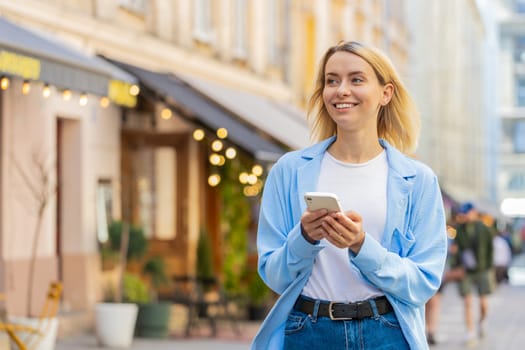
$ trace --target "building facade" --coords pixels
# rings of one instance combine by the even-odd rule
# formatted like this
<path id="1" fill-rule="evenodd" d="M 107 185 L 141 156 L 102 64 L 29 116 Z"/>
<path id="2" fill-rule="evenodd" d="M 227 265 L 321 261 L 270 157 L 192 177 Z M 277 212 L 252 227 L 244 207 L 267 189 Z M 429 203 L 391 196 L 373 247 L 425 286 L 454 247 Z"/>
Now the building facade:
<path id="1" fill-rule="evenodd" d="M 422 114 L 422 131 L 418 156 L 430 165 L 438 175 L 442 188 L 458 201 L 475 201 L 481 209 L 497 215 L 497 191 L 495 187 L 497 175 L 498 136 L 496 131 L 498 123 L 494 116 L 496 109 L 494 85 L 495 46 L 494 29 L 494 21 L 489 17 L 493 10 L 493 4 L 483 1 L 444 1 L 435 2 L 411 2 L 411 12 L 423 15 L 410 17 L 413 26 L 412 67 L 411 85 Z"/>
<path id="2" fill-rule="evenodd" d="M 517 0 L 498 1 L 499 8 L 497 19 L 499 37 L 498 74 L 498 83 L 501 87 L 497 102 L 497 116 L 500 122 L 500 127 L 498 131 L 501 142 L 499 149 L 500 155 L 498 179 L 498 197 L 499 201 L 519 199 L 522 203 L 505 209 L 510 216 L 525 216 L 525 90 L 525 2 Z"/>
<path id="3" fill-rule="evenodd" d="M 39 264 L 49 259 L 48 272 L 43 279 L 61 278 L 64 282 L 63 309 L 90 314 L 94 303 L 103 298 L 99 246 L 104 230 L 101 218 L 128 220 L 144 228 L 152 250 L 165 256 L 169 274 L 191 274 L 195 272 L 197 239 L 203 227 L 210 232 L 217 269 L 224 263 L 222 251 L 228 226 L 221 217 L 224 208 L 219 191 L 220 179 L 214 176 L 219 165 L 215 163 L 212 142 L 222 139 L 224 149 L 215 152 L 221 156 L 226 148 L 233 147 L 244 160 L 248 174 L 254 165 L 263 165 L 265 169 L 284 151 L 309 145 L 304 108 L 312 88 L 318 62 L 325 49 L 341 40 L 359 40 L 380 47 L 391 57 L 405 80 L 410 77 L 409 50 L 411 39 L 406 18 L 406 1 L 290 0 L 82 0 L 15 1 L 0 0 L 0 16 L 91 56 L 100 55 L 108 63 L 137 78 L 140 89 L 135 106 L 112 105 L 103 110 L 90 99 L 89 108 L 69 110 L 68 103 L 57 97 L 42 109 L 39 95 L 18 98 L 24 79 L 17 79 L 13 88 L 2 92 L 2 169 L 10 168 L 11 149 L 25 149 L 23 163 L 32 161 L 26 128 L 38 125 L 17 117 L 19 110 L 46 125 L 32 130 L 49 150 L 51 164 L 60 163 L 49 172 L 57 184 L 57 199 L 51 200 L 43 222 L 44 244 L 39 249 L 37 260 Z M 24 242 L 35 222 L 13 220 L 24 216 L 24 209 L 14 197 L 20 185 L 2 172 L 0 227 L 4 288 L 15 302 L 8 306 L 13 313 L 22 310 L 26 299 L 16 294 L 25 287 L 17 271 L 27 270 L 30 254 Z M 229 135 L 223 140 L 218 133 L 224 126 Z M 204 142 L 196 135 L 196 130 L 204 133 Z M 249 189 L 246 195 L 258 195 Z"/>

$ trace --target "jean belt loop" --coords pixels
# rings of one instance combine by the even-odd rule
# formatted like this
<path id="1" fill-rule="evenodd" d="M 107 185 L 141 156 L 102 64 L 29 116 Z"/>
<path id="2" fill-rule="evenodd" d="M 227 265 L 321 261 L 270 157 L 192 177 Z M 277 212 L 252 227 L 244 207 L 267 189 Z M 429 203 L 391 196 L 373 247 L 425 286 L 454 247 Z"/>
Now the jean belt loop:
<path id="1" fill-rule="evenodd" d="M 373 314 L 373 318 L 377 319 L 378 317 L 379 319 L 379 313 L 377 308 L 376 301 L 373 299 L 369 299 L 369 303 L 372 308 Z"/>
<path id="2" fill-rule="evenodd" d="M 319 307 L 320 305 L 320 300 L 316 298 L 313 311 L 312 316 L 312 321 L 315 322 L 317 320 Z"/>

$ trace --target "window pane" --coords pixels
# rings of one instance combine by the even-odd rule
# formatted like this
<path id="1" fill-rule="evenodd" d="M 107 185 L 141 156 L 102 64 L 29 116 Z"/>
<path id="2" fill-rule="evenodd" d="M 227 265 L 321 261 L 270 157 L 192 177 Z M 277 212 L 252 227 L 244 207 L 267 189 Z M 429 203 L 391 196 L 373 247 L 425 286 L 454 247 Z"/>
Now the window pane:
<path id="1" fill-rule="evenodd" d="M 175 223 L 176 219 L 175 215 L 176 181 L 176 152 L 174 148 L 168 147 L 160 147 L 155 150 L 155 175 L 156 191 L 155 230 L 155 238 L 160 239 L 174 239 L 176 234 L 175 229 Z"/>
<path id="2" fill-rule="evenodd" d="M 246 0 L 235 0 L 235 12 L 233 17 L 235 21 L 234 40 L 234 52 L 235 56 L 241 57 L 245 57 L 247 53 L 247 37 L 248 25 L 247 27 L 248 13 L 246 4 Z"/>
<path id="3" fill-rule="evenodd" d="M 518 78 L 517 80 L 516 93 L 516 100 L 517 106 L 525 106 L 525 79 L 523 78 Z"/>
<path id="4" fill-rule="evenodd" d="M 522 63 L 525 62 L 525 37 L 521 36 L 517 36 L 514 40 L 514 61 Z"/>
<path id="5" fill-rule="evenodd" d="M 525 0 L 514 0 L 516 1 L 515 6 L 516 12 L 521 13 L 525 13 Z"/>
<path id="6" fill-rule="evenodd" d="M 514 152 L 517 153 L 525 153 L 525 121 L 517 121 L 514 125 L 514 138 L 513 136 Z"/>
<path id="7" fill-rule="evenodd" d="M 112 220 L 112 195 L 113 197 L 111 182 L 106 180 L 99 180 L 97 187 L 96 204 L 97 226 L 97 237 L 99 242 L 102 243 L 106 242 L 108 239 L 108 225 Z"/>

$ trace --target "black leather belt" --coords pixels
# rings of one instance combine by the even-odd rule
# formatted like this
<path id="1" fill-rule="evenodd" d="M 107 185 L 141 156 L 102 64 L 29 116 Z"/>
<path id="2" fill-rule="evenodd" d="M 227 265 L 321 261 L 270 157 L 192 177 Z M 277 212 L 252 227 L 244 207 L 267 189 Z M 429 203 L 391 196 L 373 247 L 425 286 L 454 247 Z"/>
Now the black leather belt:
<path id="1" fill-rule="evenodd" d="M 320 317 L 329 317 L 333 320 L 344 320 L 361 319 L 371 317 L 374 315 L 370 300 L 363 301 L 352 303 L 328 302 L 320 302 L 317 314 Z M 309 314 L 314 314 L 315 301 L 299 295 L 299 297 L 294 305 L 294 309 Z M 374 298 L 378 314 L 385 314 L 394 310 L 385 296 Z"/>

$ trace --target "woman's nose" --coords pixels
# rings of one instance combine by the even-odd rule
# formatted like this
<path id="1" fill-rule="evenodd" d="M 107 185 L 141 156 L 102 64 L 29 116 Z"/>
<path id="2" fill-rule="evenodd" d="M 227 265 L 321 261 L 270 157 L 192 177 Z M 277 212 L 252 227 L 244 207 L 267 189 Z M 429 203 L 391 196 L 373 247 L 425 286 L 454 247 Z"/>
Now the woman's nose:
<path id="1" fill-rule="evenodd" d="M 343 83 L 340 84 L 337 90 L 338 95 L 343 96 L 347 96 L 351 94 L 351 90 L 348 84 L 347 84 L 343 82 Z"/>

